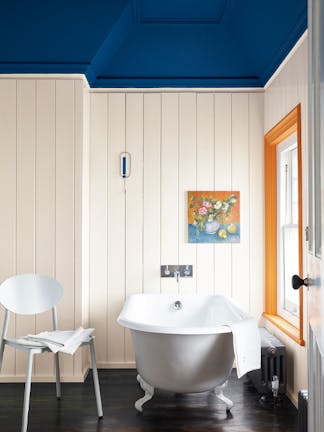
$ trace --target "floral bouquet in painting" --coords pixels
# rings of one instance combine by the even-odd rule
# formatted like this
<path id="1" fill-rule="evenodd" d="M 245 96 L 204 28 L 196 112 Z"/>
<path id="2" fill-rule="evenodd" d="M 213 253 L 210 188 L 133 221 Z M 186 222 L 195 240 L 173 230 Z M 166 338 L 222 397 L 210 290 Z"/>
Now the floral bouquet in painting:
<path id="1" fill-rule="evenodd" d="M 239 242 L 240 221 L 239 214 L 239 192 L 188 192 L 188 208 L 189 242 L 198 243 L 213 243 L 217 242 L 224 243 L 228 243 Z"/>

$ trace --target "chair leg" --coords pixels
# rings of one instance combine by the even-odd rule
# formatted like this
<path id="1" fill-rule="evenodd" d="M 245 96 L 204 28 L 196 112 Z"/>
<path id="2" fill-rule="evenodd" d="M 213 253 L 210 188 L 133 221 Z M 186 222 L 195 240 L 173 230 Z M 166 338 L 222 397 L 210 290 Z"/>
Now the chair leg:
<path id="1" fill-rule="evenodd" d="M 24 395 L 24 403 L 23 408 L 22 425 L 21 432 L 27 432 L 28 422 L 29 403 L 30 399 L 31 383 L 32 370 L 33 364 L 33 357 L 34 353 L 31 349 L 28 354 L 28 360 L 26 376 L 25 388 Z"/>
<path id="2" fill-rule="evenodd" d="M 1 372 L 2 367 L 4 352 L 4 344 L 3 339 L 0 343 L 0 370 Z"/>
<path id="3" fill-rule="evenodd" d="M 94 385 L 96 400 L 98 416 L 99 419 L 103 418 L 103 414 L 101 397 L 100 390 L 98 375 L 98 373 L 96 363 L 96 358 L 94 344 L 93 339 L 92 339 L 89 344 L 91 357 L 91 362 L 93 377 Z"/>
<path id="4" fill-rule="evenodd" d="M 56 381 L 56 395 L 58 400 L 60 400 L 61 396 L 61 391 L 60 374 L 59 357 L 59 353 L 56 353 L 55 356 L 55 363 Z"/>

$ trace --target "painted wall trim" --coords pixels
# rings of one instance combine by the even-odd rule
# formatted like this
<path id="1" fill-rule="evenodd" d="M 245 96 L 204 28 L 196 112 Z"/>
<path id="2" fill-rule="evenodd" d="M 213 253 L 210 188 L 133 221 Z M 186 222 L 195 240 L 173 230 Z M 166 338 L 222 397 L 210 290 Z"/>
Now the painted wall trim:
<path id="1" fill-rule="evenodd" d="M 98 368 L 109 369 L 135 369 L 136 367 L 136 363 L 134 362 L 98 362 L 97 360 L 97 366 Z"/>
<path id="2" fill-rule="evenodd" d="M 264 89 L 259 87 L 249 88 L 204 88 L 206 87 L 201 88 L 197 87 L 193 88 L 172 88 L 167 87 L 163 88 L 90 88 L 89 91 L 91 93 L 159 93 L 157 94 L 166 93 L 227 93 L 264 93 Z"/>
<path id="3" fill-rule="evenodd" d="M 306 30 L 296 43 L 292 49 L 276 70 L 269 79 L 264 86 L 264 90 L 268 89 L 271 85 L 273 82 L 285 67 L 290 60 L 295 54 L 296 52 L 306 39 L 308 34 L 308 30 Z"/>
<path id="4" fill-rule="evenodd" d="M 38 74 L 32 73 L 21 73 L 3 74 L 4 73 L 0 74 L 0 79 L 62 79 L 66 80 L 67 79 L 74 80 L 79 79 L 83 80 L 88 84 L 85 74 L 80 73 L 74 74 L 76 73 L 36 73 Z"/>
<path id="5" fill-rule="evenodd" d="M 86 367 L 81 374 L 73 375 L 65 375 L 67 376 L 61 375 L 60 379 L 61 382 L 72 383 L 83 383 L 85 380 L 91 368 Z M 9 375 L 5 374 L 0 376 L 0 383 L 24 383 L 26 379 L 26 375 Z M 37 376 L 32 376 L 32 382 L 44 382 L 53 383 L 57 380 L 54 375 L 39 375 Z"/>
<path id="6" fill-rule="evenodd" d="M 236 93 L 263 93 L 264 89 L 261 87 L 250 87 L 252 88 L 245 87 L 223 88 L 217 87 L 209 88 L 203 87 L 181 88 L 170 87 L 152 88 L 91 88 L 87 79 L 86 75 L 82 74 L 30 74 L 25 73 L 21 74 L 0 74 L 0 79 L 42 79 L 46 80 L 50 79 L 65 80 L 74 80 L 78 79 L 83 80 L 90 93 L 142 93 L 165 93 L 163 92 L 172 93 L 229 93 L 227 92 Z"/>

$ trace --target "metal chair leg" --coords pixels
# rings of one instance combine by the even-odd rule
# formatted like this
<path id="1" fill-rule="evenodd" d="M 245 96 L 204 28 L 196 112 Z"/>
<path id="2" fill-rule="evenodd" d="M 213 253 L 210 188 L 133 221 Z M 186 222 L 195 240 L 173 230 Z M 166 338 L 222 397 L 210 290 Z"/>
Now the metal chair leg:
<path id="1" fill-rule="evenodd" d="M 28 360 L 26 376 L 25 388 L 24 395 L 24 403 L 23 408 L 22 425 L 21 432 L 27 432 L 28 422 L 29 403 L 30 399 L 31 383 L 32 370 L 33 364 L 33 357 L 34 353 L 31 349 L 28 354 Z"/>
<path id="2" fill-rule="evenodd" d="M 60 399 L 61 397 L 61 391 L 60 374 L 59 358 L 59 354 L 57 352 L 55 355 L 55 363 L 56 381 L 56 393 L 57 399 Z"/>
<path id="3" fill-rule="evenodd" d="M 2 367 L 4 352 L 4 344 L 3 339 L 0 343 L 0 370 L 1 372 Z"/>
<path id="4" fill-rule="evenodd" d="M 4 353 L 5 343 L 5 338 L 7 333 L 9 321 L 10 313 L 6 308 L 2 333 L 0 343 L 0 372 L 2 368 L 2 366 Z"/>
<path id="5" fill-rule="evenodd" d="M 96 364 L 96 360 L 94 344 L 93 338 L 89 343 L 91 357 L 91 361 L 93 377 L 94 385 L 96 400 L 98 416 L 99 419 L 103 418 L 103 414 L 101 397 L 100 390 L 98 375 L 98 373 Z"/>

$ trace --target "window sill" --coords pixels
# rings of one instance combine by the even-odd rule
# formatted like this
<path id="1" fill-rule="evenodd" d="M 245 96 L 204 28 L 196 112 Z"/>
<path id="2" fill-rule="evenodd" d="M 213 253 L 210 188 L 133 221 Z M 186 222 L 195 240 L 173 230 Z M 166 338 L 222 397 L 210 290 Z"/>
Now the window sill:
<path id="1" fill-rule="evenodd" d="M 297 343 L 302 346 L 306 345 L 304 339 L 300 337 L 300 332 L 299 328 L 296 327 L 283 318 L 277 315 L 274 315 L 264 312 L 263 317 L 273 324 L 283 332 Z"/>

